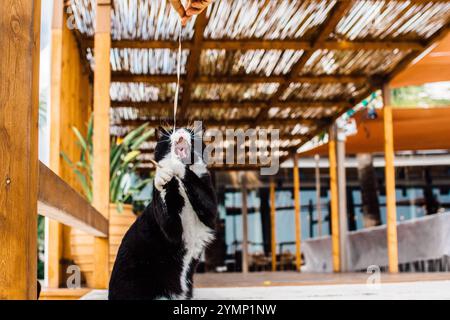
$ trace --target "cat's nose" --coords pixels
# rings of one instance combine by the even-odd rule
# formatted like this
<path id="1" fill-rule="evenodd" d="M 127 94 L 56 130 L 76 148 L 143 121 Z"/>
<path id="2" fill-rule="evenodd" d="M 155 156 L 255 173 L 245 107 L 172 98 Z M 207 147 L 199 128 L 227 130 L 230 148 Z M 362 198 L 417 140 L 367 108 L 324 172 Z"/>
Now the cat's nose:
<path id="1" fill-rule="evenodd" d="M 181 135 L 178 139 L 177 144 L 178 142 L 178 144 L 183 142 L 184 139 Z"/>

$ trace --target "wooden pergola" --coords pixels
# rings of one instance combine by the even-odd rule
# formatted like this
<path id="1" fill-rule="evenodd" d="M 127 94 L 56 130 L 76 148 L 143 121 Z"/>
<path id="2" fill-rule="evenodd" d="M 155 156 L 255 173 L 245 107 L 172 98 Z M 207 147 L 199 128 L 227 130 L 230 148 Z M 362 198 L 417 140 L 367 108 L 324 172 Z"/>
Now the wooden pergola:
<path id="1" fill-rule="evenodd" d="M 408 65 L 412 60 L 446 32 L 448 20 L 448 3 L 443 1 L 289 1 L 282 3 L 275 1 L 225 1 L 216 2 L 184 28 L 182 34 L 182 91 L 177 118 L 180 124 L 202 119 L 207 127 L 248 128 L 256 125 L 265 126 L 271 125 L 282 130 L 284 144 L 281 148 L 283 160 L 293 155 L 299 147 L 331 124 L 335 118 L 376 89 L 380 88 Z M 111 80 L 112 134 L 123 135 L 133 127 L 146 122 L 156 125 L 172 122 L 173 102 L 176 79 L 176 56 L 178 34 L 177 29 L 178 17 L 165 1 L 140 1 L 136 8 L 120 1 L 112 4 L 111 39 Z M 93 63 L 94 31 L 94 13 L 91 7 L 76 1 L 70 5 L 76 19 L 76 33 L 82 56 L 88 57 L 88 63 Z M 300 124 L 303 128 L 300 140 L 297 132 Z"/>
<path id="2" fill-rule="evenodd" d="M 1 245 L 0 298 L 34 298 L 36 282 L 36 212 L 50 217 L 49 285 L 57 288 L 61 283 L 60 259 L 67 255 L 66 230 L 61 223 L 83 230 L 94 236 L 93 288 L 107 288 L 110 267 L 108 231 L 109 205 L 109 135 L 122 135 L 143 121 L 155 125 L 172 122 L 172 109 L 176 78 L 177 16 L 165 0 L 140 0 L 135 8 L 133 2 L 103 0 L 91 1 L 55 1 L 52 32 L 51 153 L 50 170 L 37 162 L 37 130 L 40 0 L 8 0 L 0 14 L 0 25 L 5 32 L 0 39 L 4 52 L 0 57 L 0 100 L 5 102 L 0 114 L 1 167 L 0 174 L 5 192 L 0 192 Z M 237 0 L 217 0 L 203 13 L 183 28 L 181 97 L 177 116 L 179 125 L 201 119 L 208 128 L 235 128 L 270 127 L 280 129 L 281 161 L 297 156 L 298 148 L 317 134 L 329 129 L 337 117 L 377 89 L 383 89 L 385 105 L 384 112 L 389 263 L 390 271 L 397 272 L 395 193 L 393 158 L 392 112 L 389 103 L 388 82 L 421 53 L 449 31 L 450 1 L 383 1 L 315 0 L 309 1 Z M 81 128 L 92 111 L 94 116 L 93 208 L 71 188 L 77 189 L 73 175 L 60 158 L 61 150 L 73 156 L 77 153 L 69 131 L 72 124 Z M 335 136 L 332 131 L 329 151 L 332 194 L 333 254 L 335 271 L 341 270 L 339 232 L 338 173 Z M 297 255 L 296 264 L 300 269 L 299 196 L 295 201 Z M 300 192 L 297 161 L 294 169 L 295 193 Z M 251 168 L 243 165 L 223 166 L 227 169 Z M 273 184 L 271 191 L 273 202 L 275 189 Z"/>

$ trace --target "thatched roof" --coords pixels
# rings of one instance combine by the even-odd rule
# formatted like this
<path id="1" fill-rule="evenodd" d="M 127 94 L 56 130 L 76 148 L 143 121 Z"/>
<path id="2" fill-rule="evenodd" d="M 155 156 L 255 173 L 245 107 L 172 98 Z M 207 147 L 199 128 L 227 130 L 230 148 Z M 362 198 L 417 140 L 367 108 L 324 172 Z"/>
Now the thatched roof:
<path id="1" fill-rule="evenodd" d="M 273 126 L 282 130 L 282 156 L 295 153 L 299 146 L 327 127 L 333 119 L 389 80 L 449 29 L 450 1 L 328 0 L 300 1 L 254 0 L 216 0 L 203 14 L 191 20 L 182 32 L 182 81 L 178 117 L 180 123 L 202 119 L 209 128 L 218 126 L 237 127 Z M 111 100 L 111 134 L 121 135 L 134 126 L 147 121 L 153 124 L 171 123 L 176 76 L 176 59 L 178 16 L 165 0 L 113 0 L 111 65 L 112 69 Z M 80 38 L 86 51 L 91 52 L 93 45 L 94 0 L 73 0 L 71 6 L 75 16 Z"/>

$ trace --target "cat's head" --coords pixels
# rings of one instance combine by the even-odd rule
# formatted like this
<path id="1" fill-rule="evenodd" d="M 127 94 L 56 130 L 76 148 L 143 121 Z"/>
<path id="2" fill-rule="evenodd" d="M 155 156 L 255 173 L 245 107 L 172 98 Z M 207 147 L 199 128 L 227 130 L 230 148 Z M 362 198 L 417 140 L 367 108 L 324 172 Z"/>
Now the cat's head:
<path id="1" fill-rule="evenodd" d="M 176 157 L 186 164 L 191 164 L 196 163 L 201 159 L 203 147 L 203 144 L 201 140 L 201 134 L 194 132 L 194 130 L 189 128 L 177 128 L 174 132 L 173 128 L 169 129 L 161 127 L 157 129 L 157 143 L 155 149 L 155 160 L 158 162 L 165 158 L 172 158 Z M 196 139 L 198 143 L 195 143 Z"/>

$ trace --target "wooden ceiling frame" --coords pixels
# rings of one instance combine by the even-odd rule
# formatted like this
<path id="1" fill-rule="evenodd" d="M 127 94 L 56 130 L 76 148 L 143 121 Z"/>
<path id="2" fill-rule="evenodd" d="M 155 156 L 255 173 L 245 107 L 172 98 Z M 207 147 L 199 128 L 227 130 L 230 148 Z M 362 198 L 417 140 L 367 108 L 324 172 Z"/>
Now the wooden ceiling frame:
<path id="1" fill-rule="evenodd" d="M 369 88 L 353 99 L 357 103 L 362 100 L 368 96 L 373 92 L 381 89 L 384 85 L 389 83 L 394 77 L 407 68 L 410 63 L 429 48 L 442 39 L 450 32 L 450 21 L 448 21 L 445 26 L 427 41 L 426 41 L 422 50 L 414 50 L 409 54 L 402 59 L 394 68 L 390 73 L 383 78 L 373 79 L 369 81 Z M 303 141 L 297 145 L 292 147 L 289 154 L 285 157 L 280 158 L 280 164 L 293 156 L 293 154 L 297 153 L 298 148 L 304 145 L 308 141 Z M 313 137 L 322 132 L 329 126 L 327 124 L 322 126 L 318 126 L 314 133 L 312 135 Z M 343 109 L 343 110 L 334 116 L 332 122 L 333 122 L 348 110 Z"/>
<path id="2" fill-rule="evenodd" d="M 192 79 L 191 82 L 203 84 L 216 83 L 246 84 L 265 83 L 286 83 L 286 77 L 282 75 L 273 76 L 251 75 L 234 75 L 230 76 L 226 75 L 200 75 Z M 363 75 L 298 75 L 290 77 L 289 81 L 298 83 L 298 82 L 315 84 L 348 83 L 361 84 L 367 82 L 367 76 Z M 129 82 L 153 84 L 170 83 L 174 83 L 178 80 L 176 75 L 162 75 L 140 74 L 134 74 L 127 72 L 112 72 L 112 82 Z M 188 75 L 182 75 L 180 81 L 184 84 L 189 82 Z"/>
<path id="3" fill-rule="evenodd" d="M 315 127 L 323 125 L 329 125 L 332 118 L 312 119 L 282 118 L 278 118 L 274 119 L 268 119 L 256 124 L 259 126 L 267 128 L 271 126 L 291 126 L 293 127 L 299 124 L 308 127 Z M 198 119 L 203 120 L 208 127 L 222 127 L 226 126 L 232 129 L 244 128 L 247 126 L 255 126 L 255 118 L 242 118 L 238 119 L 221 120 L 213 119 Z M 150 126 L 155 127 L 159 126 L 165 123 L 172 123 L 174 119 L 170 118 L 156 120 L 146 119 L 122 120 L 118 123 L 112 124 L 118 126 L 124 126 L 136 127 L 147 122 Z M 188 121 L 186 119 L 177 121 L 177 125 L 182 125 L 193 124 L 192 121 Z"/>
<path id="4" fill-rule="evenodd" d="M 330 40 L 329 37 L 339 22 L 351 6 L 353 2 L 349 0 L 339 0 L 328 14 L 327 19 L 319 27 L 318 36 L 311 41 L 251 39 L 247 40 L 221 40 L 203 39 L 204 30 L 208 22 L 205 13 L 197 17 L 193 39 L 182 43 L 182 48 L 190 51 L 186 65 L 187 75 L 182 76 L 182 81 L 184 88 L 179 108 L 179 118 L 184 122 L 188 106 L 201 108 L 242 107 L 252 107 L 261 109 L 257 119 L 244 119 L 224 121 L 215 121 L 223 125 L 249 125 L 257 123 L 262 125 L 266 123 L 285 125 L 295 121 L 301 124 L 313 122 L 316 128 L 310 135 L 310 139 L 327 128 L 332 121 L 341 116 L 347 109 L 363 99 L 389 81 L 397 74 L 403 70 L 415 59 L 430 46 L 444 36 L 450 28 L 448 24 L 427 41 L 368 40 L 352 41 Z M 304 50 L 303 54 L 287 76 L 273 76 L 265 77 L 256 75 L 236 76 L 212 76 L 198 75 L 201 53 L 205 49 L 244 50 Z M 278 101 L 291 83 L 309 82 L 322 84 L 331 83 L 363 83 L 365 80 L 368 84 L 368 88 L 359 95 L 346 101 L 339 101 L 340 111 L 331 118 L 325 118 L 317 122 L 313 120 L 283 119 L 268 119 L 268 112 L 272 106 L 290 108 L 292 103 L 299 103 L 299 107 L 310 107 L 307 101 L 295 102 Z M 389 74 L 372 77 L 363 75 L 299 76 L 300 72 L 315 51 L 320 49 L 335 50 L 390 50 L 411 51 L 395 67 Z M 191 102 L 191 88 L 194 83 L 280 83 L 279 88 L 268 101 L 248 102 Z M 111 48 L 123 49 L 127 48 L 146 49 L 178 49 L 178 42 L 170 40 L 113 40 Z M 176 75 L 135 75 L 127 73 L 119 73 L 113 72 L 112 81 L 129 82 L 160 83 L 167 83 L 176 81 Z M 127 106 L 142 108 L 171 107 L 171 102 L 142 102 L 140 103 L 111 101 L 112 108 Z M 75 33 L 81 51 L 85 52 L 89 48 L 93 48 L 93 39 L 89 39 L 79 34 Z M 314 102 L 313 107 L 332 107 L 331 103 L 327 101 Z M 303 140 L 300 144 L 292 147 L 286 159 L 307 141 Z M 416 0 L 411 0 L 411 4 L 427 3 L 432 1 Z"/>
<path id="5" fill-rule="evenodd" d="M 242 109 L 253 108 L 268 108 L 269 106 L 266 101 L 251 101 L 192 101 L 190 104 L 193 109 L 225 109 L 238 108 Z M 292 108 L 290 109 L 302 108 L 306 109 L 313 108 L 331 108 L 333 107 L 344 108 L 348 106 L 348 101 L 330 100 L 288 100 L 286 101 L 279 101 L 275 106 L 281 109 Z M 173 102 L 169 101 L 165 102 L 161 101 L 137 102 L 133 101 L 117 101 L 111 101 L 111 108 L 120 108 L 127 107 L 139 109 L 157 110 L 173 108 Z"/>
<path id="6" fill-rule="evenodd" d="M 314 48 L 310 41 L 299 40 L 274 40 L 254 39 L 232 40 L 219 40 L 203 39 L 198 47 L 195 43 L 195 41 L 189 40 L 182 41 L 182 50 L 191 50 L 199 47 L 203 50 L 211 49 L 214 50 L 240 51 L 253 50 L 303 50 L 308 51 Z M 398 49 L 403 51 L 412 50 L 423 50 L 424 44 L 420 41 L 372 40 L 356 41 L 334 40 L 325 40 L 318 49 L 331 50 L 387 50 Z M 111 48 L 116 49 L 165 49 L 178 50 L 178 42 L 171 40 L 112 40 Z M 81 39 L 85 48 L 93 48 L 93 40 L 85 37 Z"/>

